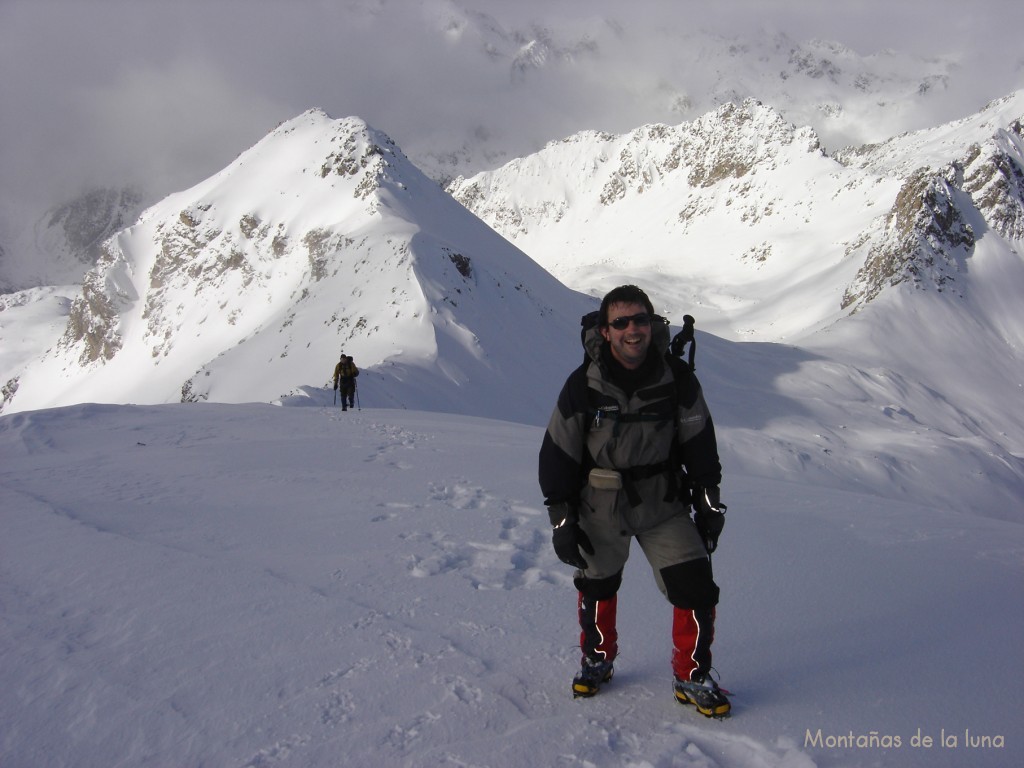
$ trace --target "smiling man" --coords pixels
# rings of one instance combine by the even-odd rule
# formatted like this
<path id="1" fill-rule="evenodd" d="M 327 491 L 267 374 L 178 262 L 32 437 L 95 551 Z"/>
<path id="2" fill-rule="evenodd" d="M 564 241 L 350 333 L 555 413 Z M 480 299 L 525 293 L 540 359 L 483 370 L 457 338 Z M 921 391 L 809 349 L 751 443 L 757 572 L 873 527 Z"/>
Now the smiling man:
<path id="1" fill-rule="evenodd" d="M 617 287 L 603 298 L 597 325 L 583 335 L 586 361 L 567 378 L 548 426 L 539 455 L 539 479 L 553 528 L 553 546 L 560 560 L 575 567 L 582 664 L 571 685 L 575 697 L 593 696 L 611 678 L 618 649 L 617 594 L 632 541 L 635 537 L 653 570 L 658 587 L 673 606 L 672 649 L 673 690 L 677 700 L 712 718 L 729 714 L 730 703 L 711 676 L 711 647 L 719 589 L 713 579 L 710 557 L 723 527 L 725 507 L 719 503 L 721 471 L 714 428 L 700 385 L 689 366 L 667 352 L 669 345 L 668 321 L 654 314 L 652 303 L 640 288 L 630 285 Z"/>
<path id="2" fill-rule="evenodd" d="M 634 370 L 640 367 L 646 360 L 651 338 L 651 323 L 654 312 L 639 304 L 633 303 L 618 302 L 608 308 L 609 314 L 607 323 L 600 326 L 601 335 L 609 344 L 611 354 L 615 360 L 626 369 Z"/>

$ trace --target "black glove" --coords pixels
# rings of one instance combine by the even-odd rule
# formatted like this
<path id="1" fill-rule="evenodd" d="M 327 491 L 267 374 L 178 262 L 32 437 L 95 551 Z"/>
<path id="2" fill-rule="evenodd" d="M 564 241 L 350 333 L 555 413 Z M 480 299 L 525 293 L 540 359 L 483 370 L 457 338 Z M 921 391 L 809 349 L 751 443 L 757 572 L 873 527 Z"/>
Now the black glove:
<path id="1" fill-rule="evenodd" d="M 587 534 L 580 528 L 576 511 L 566 503 L 548 507 L 551 522 L 554 527 L 552 537 L 553 547 L 557 556 L 562 562 L 585 571 L 588 566 L 586 561 L 580 553 L 581 549 L 588 554 L 594 555 L 594 548 Z"/>
<path id="2" fill-rule="evenodd" d="M 716 487 L 702 488 L 698 487 L 693 490 L 693 502 L 695 510 L 694 522 L 709 554 L 713 553 L 717 547 L 719 537 L 724 527 L 727 508 L 720 500 L 720 490 Z"/>

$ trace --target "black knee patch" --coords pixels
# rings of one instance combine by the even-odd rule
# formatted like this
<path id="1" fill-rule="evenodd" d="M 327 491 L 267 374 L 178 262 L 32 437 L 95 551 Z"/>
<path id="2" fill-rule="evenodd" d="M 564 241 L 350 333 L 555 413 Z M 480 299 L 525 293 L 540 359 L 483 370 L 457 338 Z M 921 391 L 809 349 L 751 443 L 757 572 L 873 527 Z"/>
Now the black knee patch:
<path id="1" fill-rule="evenodd" d="M 615 575 L 602 579 L 590 579 L 583 576 L 577 576 L 574 580 L 574 584 L 579 592 L 586 598 L 593 601 L 609 600 L 615 596 L 621 585 L 622 577 L 622 570 Z"/>
<path id="2" fill-rule="evenodd" d="M 718 604 L 720 591 L 713 579 L 710 559 L 702 558 L 666 567 L 660 571 L 665 586 L 668 599 L 673 606 L 691 610 L 710 609 Z"/>

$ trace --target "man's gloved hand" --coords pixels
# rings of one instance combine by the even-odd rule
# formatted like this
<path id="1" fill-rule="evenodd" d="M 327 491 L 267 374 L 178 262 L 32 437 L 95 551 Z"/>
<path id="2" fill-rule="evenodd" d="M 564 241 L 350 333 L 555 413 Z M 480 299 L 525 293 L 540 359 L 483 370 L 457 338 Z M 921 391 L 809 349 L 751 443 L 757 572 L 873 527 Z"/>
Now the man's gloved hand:
<path id="1" fill-rule="evenodd" d="M 577 511 L 568 504 L 564 503 L 548 507 L 549 517 L 553 527 L 552 541 L 554 550 L 559 560 L 584 571 L 588 564 L 580 552 L 581 549 L 588 554 L 594 555 L 594 548 L 588 536 L 579 526 Z"/>
<path id="2" fill-rule="evenodd" d="M 726 507 L 720 500 L 720 491 L 718 487 L 696 487 L 693 492 L 693 503 L 695 510 L 694 521 L 709 554 L 713 553 L 717 547 L 719 537 L 724 527 Z"/>

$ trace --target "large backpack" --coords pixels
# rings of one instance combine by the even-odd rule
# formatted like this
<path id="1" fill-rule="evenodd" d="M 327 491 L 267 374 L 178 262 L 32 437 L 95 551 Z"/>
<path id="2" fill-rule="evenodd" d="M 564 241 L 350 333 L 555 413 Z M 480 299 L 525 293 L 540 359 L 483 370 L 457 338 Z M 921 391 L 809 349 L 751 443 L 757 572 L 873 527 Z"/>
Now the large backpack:
<path id="1" fill-rule="evenodd" d="M 665 352 L 666 361 L 673 372 L 673 376 L 678 385 L 680 375 L 679 368 L 683 367 L 692 373 L 695 369 L 695 352 L 694 317 L 685 314 L 683 328 L 671 339 Z M 673 449 L 673 454 L 666 462 L 653 466 L 632 468 L 631 472 L 619 471 L 622 477 L 623 487 L 632 506 L 638 505 L 641 500 L 634 487 L 634 481 L 681 465 Z M 581 316 L 581 341 L 584 346 L 584 364 L 591 360 L 586 349 L 589 334 L 595 333 L 600 323 L 600 311 L 596 310 Z M 684 478 L 673 476 L 676 481 L 670 484 L 668 493 L 689 503 L 689 488 Z M 655 314 L 652 318 L 652 342 L 657 334 L 664 333 L 667 337 L 669 321 Z M 618 418 L 623 420 L 640 421 L 658 418 L 652 414 L 626 414 Z M 584 429 L 589 430 L 595 415 L 601 413 L 601 408 L 588 412 Z M 678 390 L 673 386 L 673 413 Z M 587 452 L 585 462 L 592 461 Z"/>

